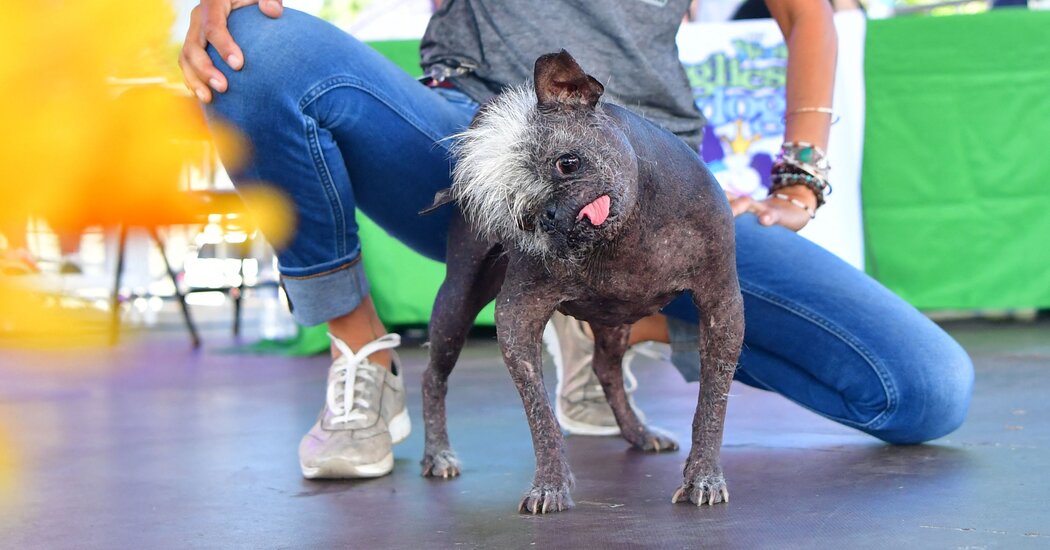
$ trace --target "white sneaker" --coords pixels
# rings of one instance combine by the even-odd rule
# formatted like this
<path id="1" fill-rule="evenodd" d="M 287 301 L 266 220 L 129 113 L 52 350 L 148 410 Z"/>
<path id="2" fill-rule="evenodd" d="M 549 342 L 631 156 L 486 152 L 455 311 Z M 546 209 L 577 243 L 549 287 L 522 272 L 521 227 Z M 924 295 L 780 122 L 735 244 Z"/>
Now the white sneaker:
<path id="1" fill-rule="evenodd" d="M 411 431 L 410 419 L 405 404 L 405 395 L 399 359 L 393 349 L 400 345 L 400 335 L 388 334 L 365 345 L 356 353 L 336 337 L 329 335 L 342 355 L 334 361 L 329 370 L 326 402 L 316 423 L 302 439 L 299 448 L 300 465 L 304 478 L 366 478 L 386 475 L 392 470 L 394 462 L 391 446 L 405 440 Z M 393 361 L 390 370 L 367 360 L 369 354 L 388 349 Z"/>
<path id="2" fill-rule="evenodd" d="M 600 383 L 592 368 L 594 350 L 593 339 L 587 336 L 583 329 L 582 323 L 574 318 L 555 312 L 544 330 L 544 342 L 555 363 L 558 377 L 555 408 L 556 416 L 562 428 L 570 434 L 603 436 L 620 434 L 620 430 Z M 623 371 L 628 402 L 643 423 L 645 415 L 634 403 L 632 394 L 637 388 L 637 381 L 630 369 L 630 363 L 639 350 L 639 346 L 632 346 L 625 354 L 623 360 Z"/>

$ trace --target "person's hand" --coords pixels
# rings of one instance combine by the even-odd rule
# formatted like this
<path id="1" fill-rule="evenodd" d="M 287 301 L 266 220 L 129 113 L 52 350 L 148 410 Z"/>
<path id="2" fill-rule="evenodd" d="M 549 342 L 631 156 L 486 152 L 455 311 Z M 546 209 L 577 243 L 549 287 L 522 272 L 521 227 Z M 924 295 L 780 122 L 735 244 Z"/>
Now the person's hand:
<path id="1" fill-rule="evenodd" d="M 752 212 L 757 216 L 759 223 L 766 226 L 780 225 L 797 232 L 804 227 L 811 219 L 808 211 L 789 201 L 771 196 L 761 201 L 757 201 L 748 196 L 732 197 L 727 194 L 733 213 L 735 217 L 747 212 Z M 780 189 L 776 192 L 799 200 L 808 206 L 811 210 L 816 208 L 816 199 L 811 190 L 802 186 L 793 186 Z"/>
<path id="2" fill-rule="evenodd" d="M 201 0 L 201 3 L 192 10 L 189 28 L 178 61 L 183 74 L 185 84 L 202 102 L 209 103 L 212 98 L 212 91 L 222 93 L 226 91 L 228 83 L 224 75 L 215 67 L 206 51 L 207 44 L 212 44 L 231 69 L 240 70 L 245 62 L 243 53 L 234 41 L 227 28 L 227 18 L 234 9 L 258 3 L 260 11 L 272 18 L 278 18 L 283 12 L 282 0 Z"/>

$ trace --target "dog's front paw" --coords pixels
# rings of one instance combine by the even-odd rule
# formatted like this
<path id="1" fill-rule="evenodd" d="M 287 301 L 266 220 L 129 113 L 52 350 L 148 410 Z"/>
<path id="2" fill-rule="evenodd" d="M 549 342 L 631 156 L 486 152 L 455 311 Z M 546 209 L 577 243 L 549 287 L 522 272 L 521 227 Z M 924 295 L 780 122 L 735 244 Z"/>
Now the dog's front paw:
<path id="1" fill-rule="evenodd" d="M 442 478 L 446 479 L 456 477 L 461 473 L 461 467 L 455 452 L 450 449 L 444 449 L 434 452 L 426 452 L 421 462 L 423 477 L 429 477 Z"/>
<path id="2" fill-rule="evenodd" d="M 644 427 L 640 432 L 633 434 L 628 431 L 622 432 L 623 436 L 636 448 L 642 451 L 649 452 L 670 452 L 679 450 L 679 445 L 672 435 L 658 428 L 652 427 Z"/>
<path id="3" fill-rule="evenodd" d="M 672 503 L 688 500 L 700 507 L 705 503 L 711 505 L 722 502 L 728 503 L 729 497 L 726 481 L 720 472 L 705 474 L 700 474 L 691 479 L 684 480 L 682 485 L 676 490 L 672 497 Z"/>
<path id="4" fill-rule="evenodd" d="M 534 485 L 523 497 L 519 505 L 519 513 L 544 514 L 567 510 L 574 505 L 570 495 L 570 490 L 567 484 L 555 485 Z"/>

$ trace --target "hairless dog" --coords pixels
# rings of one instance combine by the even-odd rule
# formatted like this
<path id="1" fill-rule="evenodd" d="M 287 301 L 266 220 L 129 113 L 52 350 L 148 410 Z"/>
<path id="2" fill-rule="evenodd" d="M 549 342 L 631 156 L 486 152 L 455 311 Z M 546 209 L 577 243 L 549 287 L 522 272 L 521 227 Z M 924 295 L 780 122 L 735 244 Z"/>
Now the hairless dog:
<path id="1" fill-rule="evenodd" d="M 498 340 L 504 360 L 523 401 L 534 444 L 537 473 L 519 508 L 522 512 L 549 513 L 570 508 L 573 479 L 566 457 L 562 433 L 548 400 L 541 369 L 541 340 L 544 326 L 555 309 L 590 323 L 596 340 L 593 367 L 626 441 L 645 451 L 676 450 L 678 444 L 666 434 L 645 425 L 627 403 L 620 364 L 627 347 L 631 323 L 658 311 L 681 292 L 690 291 L 700 312 L 701 384 L 692 427 L 692 446 L 684 467 L 684 478 L 671 500 L 713 504 L 728 500 L 728 491 L 719 462 L 728 392 L 743 341 L 743 307 L 736 270 L 733 217 L 725 196 L 698 155 L 677 137 L 621 107 L 599 101 L 605 88 L 564 51 L 537 59 L 533 87 L 510 88 L 483 106 L 468 129 L 456 136 L 453 187 L 437 196 L 433 208 L 454 201 L 459 206 L 448 236 L 447 275 L 436 299 L 430 326 L 430 361 L 423 380 L 425 443 L 422 475 L 447 478 L 459 475 L 460 466 L 448 440 L 445 410 L 447 381 L 478 311 L 495 298 Z"/>

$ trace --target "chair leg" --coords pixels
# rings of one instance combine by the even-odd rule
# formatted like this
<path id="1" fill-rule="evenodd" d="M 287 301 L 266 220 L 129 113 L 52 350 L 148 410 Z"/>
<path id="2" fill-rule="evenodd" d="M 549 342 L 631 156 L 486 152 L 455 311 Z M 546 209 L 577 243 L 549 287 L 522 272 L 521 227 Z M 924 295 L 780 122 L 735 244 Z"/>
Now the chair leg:
<path id="1" fill-rule="evenodd" d="M 121 281 L 124 267 L 127 233 L 127 227 L 123 225 L 118 226 L 116 265 L 111 302 L 110 341 L 111 345 L 116 345 L 119 337 L 120 327 L 120 301 L 119 297 Z"/>
<path id="2" fill-rule="evenodd" d="M 195 325 L 192 319 L 186 300 L 186 295 L 179 288 L 176 275 L 167 257 L 163 241 L 155 228 L 149 228 L 149 232 L 152 238 L 158 247 L 167 272 L 173 284 L 181 309 L 185 323 L 190 334 L 193 347 L 196 348 L 200 347 L 201 342 Z"/>
<path id="3" fill-rule="evenodd" d="M 242 302 L 245 285 L 244 280 L 244 261 L 243 256 L 240 262 L 238 274 L 239 280 L 238 286 L 232 289 L 234 307 L 233 334 L 234 338 L 239 337 L 241 328 L 242 306 Z"/>

